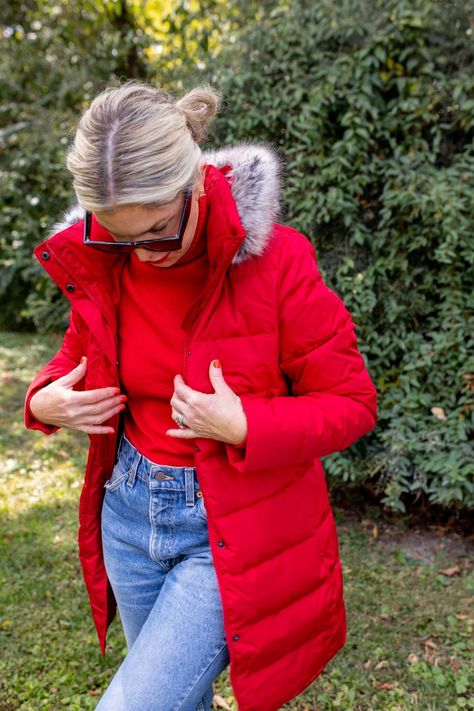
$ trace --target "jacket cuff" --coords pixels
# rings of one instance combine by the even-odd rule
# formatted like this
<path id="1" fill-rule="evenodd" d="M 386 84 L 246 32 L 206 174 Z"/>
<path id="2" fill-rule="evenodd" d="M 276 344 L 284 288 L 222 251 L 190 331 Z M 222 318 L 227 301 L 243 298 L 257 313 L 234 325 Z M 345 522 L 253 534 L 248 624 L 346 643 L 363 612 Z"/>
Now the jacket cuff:
<path id="1" fill-rule="evenodd" d="M 271 398 L 254 397 L 243 394 L 241 400 L 247 419 L 248 429 L 247 436 L 244 441 L 238 445 L 226 445 L 229 463 L 241 472 L 251 471 L 275 466 L 279 466 L 279 462 L 287 458 L 288 452 L 279 452 L 279 441 L 285 450 L 285 438 L 275 437 L 275 421 L 268 418 L 268 405 Z"/>
<path id="2" fill-rule="evenodd" d="M 39 381 L 35 380 L 28 389 L 25 397 L 24 408 L 24 423 L 26 428 L 40 431 L 47 435 L 52 434 L 60 429 L 60 427 L 50 424 L 44 423 L 34 416 L 30 408 L 30 400 L 35 393 L 48 384 L 53 381 L 52 377 L 48 376 Z"/>

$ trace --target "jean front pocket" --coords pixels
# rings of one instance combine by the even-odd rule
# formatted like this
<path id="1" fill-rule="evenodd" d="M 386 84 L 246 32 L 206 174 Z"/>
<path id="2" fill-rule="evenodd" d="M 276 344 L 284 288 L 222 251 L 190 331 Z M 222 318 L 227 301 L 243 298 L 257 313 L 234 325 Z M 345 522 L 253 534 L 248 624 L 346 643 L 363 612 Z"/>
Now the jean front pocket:
<path id="1" fill-rule="evenodd" d="M 114 490 L 119 487 L 122 482 L 127 478 L 128 472 L 124 471 L 123 465 L 119 459 L 114 466 L 112 473 L 110 477 L 104 484 L 104 488 L 109 492 Z"/>

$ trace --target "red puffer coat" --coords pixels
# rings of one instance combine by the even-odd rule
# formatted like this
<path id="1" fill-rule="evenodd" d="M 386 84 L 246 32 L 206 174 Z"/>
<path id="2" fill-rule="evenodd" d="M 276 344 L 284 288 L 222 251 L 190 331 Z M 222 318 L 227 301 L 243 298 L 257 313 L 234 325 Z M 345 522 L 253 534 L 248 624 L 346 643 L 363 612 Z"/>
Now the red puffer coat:
<path id="1" fill-rule="evenodd" d="M 310 240 L 295 230 L 273 222 L 278 210 L 279 160 L 268 146 L 242 144 L 205 155 L 206 169 L 205 188 L 210 206 L 207 229 L 210 276 L 202 297 L 191 309 L 182 323 L 188 334 L 181 375 L 194 390 L 213 393 L 208 374 L 210 360 L 219 357 L 227 383 L 241 398 L 248 420 L 248 440 L 245 450 L 205 438 L 196 439 L 195 466 L 207 508 L 210 544 L 221 594 L 230 659 L 230 678 L 240 711 L 274 711 L 304 690 L 346 642 L 346 623 L 337 536 L 320 457 L 346 448 L 376 426 L 376 393 L 357 346 L 353 320 L 340 298 L 323 283 Z M 25 426 L 50 434 L 58 428 L 36 421 L 27 406 L 32 393 L 75 367 L 83 354 L 88 356 L 87 374 L 77 389 L 119 386 L 117 367 L 116 312 L 120 290 L 120 270 L 124 258 L 91 250 L 82 244 L 83 214 L 76 209 L 68 218 L 76 223 L 62 228 L 34 249 L 35 255 L 71 302 L 70 322 L 61 349 L 33 380 L 25 400 Z M 90 448 L 79 508 L 79 554 L 101 648 L 105 654 L 106 631 L 117 610 L 105 569 L 101 549 L 100 516 L 105 482 L 110 476 L 116 456 L 117 436 L 90 434 Z M 119 430 L 119 415 L 108 421 Z"/>

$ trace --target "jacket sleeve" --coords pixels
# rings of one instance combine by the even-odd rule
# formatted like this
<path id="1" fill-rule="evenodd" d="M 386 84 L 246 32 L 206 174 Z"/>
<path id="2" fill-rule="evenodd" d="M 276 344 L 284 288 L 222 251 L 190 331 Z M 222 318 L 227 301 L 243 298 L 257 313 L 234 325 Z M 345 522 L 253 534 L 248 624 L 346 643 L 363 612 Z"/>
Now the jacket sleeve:
<path id="1" fill-rule="evenodd" d="M 61 347 L 49 362 L 40 370 L 31 383 L 25 395 L 24 408 L 24 423 L 26 428 L 39 430 L 48 435 L 53 433 L 60 429 L 58 426 L 44 423 L 35 417 L 31 411 L 29 405 L 31 399 L 34 394 L 43 387 L 67 373 L 78 365 L 83 353 L 81 341 L 78 329 L 74 319 L 74 315 L 71 310 L 69 318 L 69 325 L 65 333 Z M 82 389 L 79 383 L 75 389 Z"/>
<path id="2" fill-rule="evenodd" d="M 292 230 L 291 239 L 286 241 L 280 265 L 278 301 L 279 319 L 280 368 L 291 383 L 289 396 L 257 397 L 248 394 L 240 397 L 249 423 L 245 448 L 226 445 L 229 462 L 242 472 L 272 467 L 290 466 L 312 460 L 347 448 L 359 438 L 374 429 L 377 417 L 377 394 L 357 345 L 354 323 L 341 298 L 325 285 L 317 266 L 314 248 L 308 238 Z"/>

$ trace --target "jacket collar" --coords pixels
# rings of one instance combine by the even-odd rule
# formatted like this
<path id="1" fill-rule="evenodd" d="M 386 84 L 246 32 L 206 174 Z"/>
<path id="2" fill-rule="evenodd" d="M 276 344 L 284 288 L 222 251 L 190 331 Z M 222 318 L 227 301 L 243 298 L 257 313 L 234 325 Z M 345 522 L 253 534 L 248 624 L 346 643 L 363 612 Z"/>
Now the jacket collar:
<path id="1" fill-rule="evenodd" d="M 231 264 L 238 264 L 253 256 L 258 256 L 263 253 L 271 237 L 273 223 L 277 220 L 280 210 L 280 189 L 281 159 L 271 146 L 261 143 L 242 142 L 233 146 L 229 146 L 213 151 L 203 151 L 202 162 L 211 168 L 213 165 L 217 170 L 206 170 L 205 190 L 210 202 L 211 230 L 220 220 L 227 229 L 218 229 L 223 243 L 209 245 L 210 250 L 209 259 L 221 262 L 222 256 L 221 252 L 229 253 L 236 247 L 231 259 Z M 49 234 L 50 244 L 57 250 L 62 241 L 59 236 L 69 239 L 76 231 L 70 232 L 69 228 L 80 223 L 82 229 L 84 210 L 76 203 L 64 213 L 63 219 L 55 224 Z M 230 238 L 231 245 L 225 244 L 230 235 L 241 235 L 240 240 Z M 106 263 L 110 264 L 110 258 L 106 258 Z"/>

